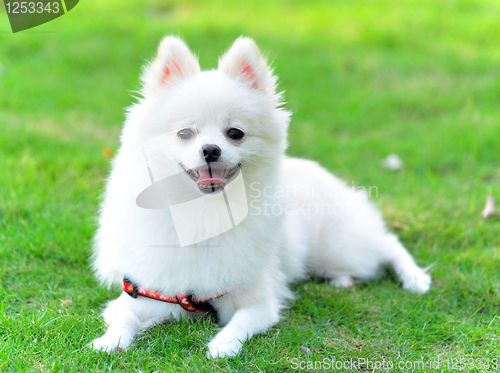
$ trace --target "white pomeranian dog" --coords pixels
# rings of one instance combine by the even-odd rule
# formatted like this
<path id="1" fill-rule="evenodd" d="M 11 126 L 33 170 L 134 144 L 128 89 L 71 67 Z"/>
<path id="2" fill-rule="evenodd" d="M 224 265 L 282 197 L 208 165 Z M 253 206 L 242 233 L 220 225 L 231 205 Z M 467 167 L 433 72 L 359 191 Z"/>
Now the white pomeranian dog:
<path id="1" fill-rule="evenodd" d="M 245 340 L 258 333 L 264 332 L 279 321 L 281 310 L 292 297 L 289 284 L 311 276 L 325 278 L 334 286 L 349 287 L 355 282 L 373 279 L 381 267 L 390 266 L 400 278 L 403 288 L 416 293 L 425 293 L 431 285 L 431 277 L 415 264 L 414 260 L 394 235 L 388 232 L 381 215 L 369 201 L 365 193 L 353 190 L 312 161 L 289 158 L 285 154 L 290 113 L 282 108 L 282 95 L 276 92 L 276 79 L 253 41 L 240 37 L 221 59 L 217 70 L 201 72 L 197 60 L 180 38 L 167 37 L 161 42 L 156 59 L 144 70 L 142 98 L 130 108 L 121 138 L 121 146 L 108 181 L 95 242 L 94 267 L 101 281 L 109 286 L 118 285 L 125 290 L 121 296 L 107 305 L 103 315 L 108 328 L 105 334 L 91 343 L 94 349 L 108 351 L 128 349 L 138 334 L 156 324 L 183 317 L 196 317 L 214 310 L 224 326 L 208 345 L 208 358 L 236 356 Z"/>

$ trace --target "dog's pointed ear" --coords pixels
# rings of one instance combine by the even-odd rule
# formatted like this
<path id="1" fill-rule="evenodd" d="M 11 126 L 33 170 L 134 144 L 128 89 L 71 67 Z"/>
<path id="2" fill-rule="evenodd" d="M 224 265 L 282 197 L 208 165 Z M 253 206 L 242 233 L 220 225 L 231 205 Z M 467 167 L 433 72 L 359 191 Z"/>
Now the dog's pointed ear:
<path id="1" fill-rule="evenodd" d="M 145 73 L 143 79 L 146 92 L 154 91 L 160 87 L 170 85 L 194 75 L 200 71 L 199 63 L 194 55 L 190 51 L 185 43 L 179 38 L 171 36 L 166 36 L 159 45 L 157 56 Z"/>
<path id="2" fill-rule="evenodd" d="M 276 81 L 272 74 L 272 70 L 267 66 L 266 62 L 262 57 L 257 46 L 253 40 L 249 38 L 240 37 L 234 43 L 230 49 L 219 61 L 219 69 L 231 77 L 246 84 L 250 87 L 270 94 L 274 94 Z"/>

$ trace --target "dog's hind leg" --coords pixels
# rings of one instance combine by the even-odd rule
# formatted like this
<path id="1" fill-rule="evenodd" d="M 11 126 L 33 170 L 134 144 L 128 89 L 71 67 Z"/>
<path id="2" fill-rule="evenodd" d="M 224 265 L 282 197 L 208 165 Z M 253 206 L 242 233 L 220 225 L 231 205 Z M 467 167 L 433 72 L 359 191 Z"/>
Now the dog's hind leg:
<path id="1" fill-rule="evenodd" d="M 350 288 L 354 285 L 352 277 L 345 275 L 338 275 L 340 276 L 336 276 L 329 281 L 330 285 L 340 288 Z"/>
<path id="2" fill-rule="evenodd" d="M 388 232 L 372 230 L 369 234 L 357 234 L 349 232 L 336 233 L 335 236 L 331 236 L 321 244 L 316 246 L 311 250 L 308 265 L 311 275 L 328 279 L 331 285 L 346 288 L 351 287 L 355 281 L 370 281 L 376 277 L 381 267 L 387 266 L 392 267 L 401 281 L 403 288 L 415 293 L 424 293 L 430 288 L 431 278 L 424 270 L 418 267 L 412 257 L 403 246 L 395 235 Z"/>

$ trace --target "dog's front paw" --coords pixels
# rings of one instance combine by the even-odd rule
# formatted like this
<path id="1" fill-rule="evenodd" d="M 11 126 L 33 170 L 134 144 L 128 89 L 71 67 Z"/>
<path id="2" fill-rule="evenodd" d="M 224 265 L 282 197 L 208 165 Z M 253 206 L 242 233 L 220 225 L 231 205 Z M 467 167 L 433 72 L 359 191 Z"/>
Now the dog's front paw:
<path id="1" fill-rule="evenodd" d="M 126 350 L 129 347 L 123 343 L 118 339 L 108 336 L 106 334 L 101 337 L 96 339 L 88 345 L 95 351 L 102 351 L 107 353 L 111 353 L 115 351 L 122 352 Z"/>
<path id="2" fill-rule="evenodd" d="M 242 346 L 242 344 L 238 339 L 234 339 L 225 341 L 218 341 L 216 337 L 213 341 L 208 344 L 208 348 L 209 350 L 207 354 L 208 359 L 218 358 L 233 357 L 237 355 Z"/>

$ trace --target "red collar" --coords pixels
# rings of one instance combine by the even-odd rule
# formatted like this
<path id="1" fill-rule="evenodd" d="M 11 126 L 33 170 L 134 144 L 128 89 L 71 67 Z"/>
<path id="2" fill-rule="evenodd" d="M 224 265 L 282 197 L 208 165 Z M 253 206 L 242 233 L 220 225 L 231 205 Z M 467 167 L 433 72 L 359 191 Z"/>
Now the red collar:
<path id="1" fill-rule="evenodd" d="M 171 296 L 155 291 L 146 289 L 134 283 L 125 276 L 123 279 L 123 290 L 135 299 L 139 295 L 153 299 L 170 303 L 178 304 L 187 311 L 192 312 L 204 312 L 215 311 L 208 302 L 209 301 L 220 297 L 228 293 L 230 291 L 219 293 L 212 297 L 201 298 L 194 296 L 188 295 L 184 292 L 180 292 L 175 296 Z"/>

